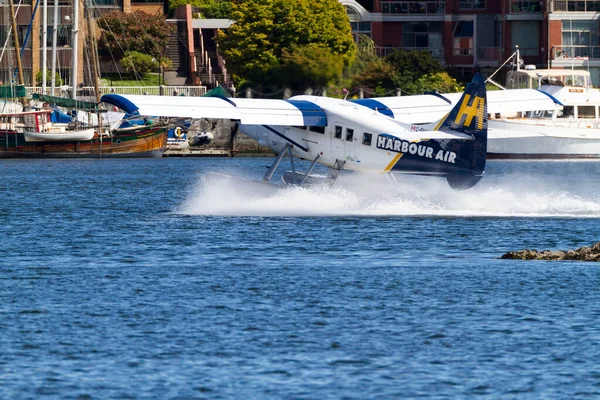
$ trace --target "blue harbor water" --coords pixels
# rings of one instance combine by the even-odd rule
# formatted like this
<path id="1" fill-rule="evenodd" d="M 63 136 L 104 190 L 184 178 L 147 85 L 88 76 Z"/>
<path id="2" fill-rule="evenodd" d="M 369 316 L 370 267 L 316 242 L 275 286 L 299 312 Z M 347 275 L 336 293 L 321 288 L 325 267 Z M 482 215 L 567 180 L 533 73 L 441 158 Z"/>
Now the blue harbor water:
<path id="1" fill-rule="evenodd" d="M 525 249 L 571 249 L 600 241 L 600 162 L 489 162 L 486 177 L 472 190 L 454 193 L 440 178 L 404 177 L 392 185 L 382 176 L 343 175 L 333 188 L 274 188 L 258 183 L 272 158 L 196 159 L 165 159 L 135 160 L 0 160 L 0 236 L 0 399 L 47 399 L 150 398 L 154 399 L 231 398 L 316 399 L 333 398 L 531 398 L 600 398 L 600 266 L 584 262 L 518 261 L 497 259 L 506 251 Z"/>

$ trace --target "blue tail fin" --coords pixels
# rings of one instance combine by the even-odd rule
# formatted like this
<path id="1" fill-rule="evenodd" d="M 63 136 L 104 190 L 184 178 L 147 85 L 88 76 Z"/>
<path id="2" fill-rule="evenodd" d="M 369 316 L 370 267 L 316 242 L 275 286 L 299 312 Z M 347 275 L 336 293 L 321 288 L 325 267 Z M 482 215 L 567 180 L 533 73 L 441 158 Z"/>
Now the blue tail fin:
<path id="1" fill-rule="evenodd" d="M 437 130 L 448 132 L 458 132 L 468 134 L 474 138 L 471 162 L 471 175 L 481 175 L 485 169 L 487 149 L 487 102 L 485 81 L 482 75 L 478 73 L 467 86 L 460 100 L 447 116 L 438 126 Z"/>

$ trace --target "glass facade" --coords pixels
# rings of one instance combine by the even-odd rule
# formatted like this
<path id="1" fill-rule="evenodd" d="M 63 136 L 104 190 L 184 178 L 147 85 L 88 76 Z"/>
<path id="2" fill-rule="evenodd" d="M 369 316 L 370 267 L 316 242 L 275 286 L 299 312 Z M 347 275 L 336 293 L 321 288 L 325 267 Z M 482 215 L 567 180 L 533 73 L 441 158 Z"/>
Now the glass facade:
<path id="1" fill-rule="evenodd" d="M 577 57 L 600 58 L 600 41 L 599 37 L 600 33 L 599 24 L 599 20 L 562 20 L 562 45 L 561 52 L 557 54 L 558 58 L 575 58 Z"/>

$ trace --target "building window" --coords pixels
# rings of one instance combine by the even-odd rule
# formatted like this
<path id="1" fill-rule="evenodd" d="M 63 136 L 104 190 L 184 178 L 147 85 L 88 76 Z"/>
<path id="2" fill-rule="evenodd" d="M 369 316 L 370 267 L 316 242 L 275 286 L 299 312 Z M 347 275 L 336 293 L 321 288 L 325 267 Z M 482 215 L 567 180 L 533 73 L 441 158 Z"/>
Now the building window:
<path id="1" fill-rule="evenodd" d="M 597 59 L 600 58 L 600 32 L 598 20 L 562 20 L 562 41 L 561 56 L 564 58 L 570 58 L 585 57 Z"/>
<path id="2" fill-rule="evenodd" d="M 364 35 L 370 37 L 371 37 L 371 22 L 369 21 L 352 21 L 354 22 L 350 22 L 352 33 L 356 41 L 358 42 L 358 39 L 359 35 Z"/>
<path id="3" fill-rule="evenodd" d="M 538 13 L 542 11 L 542 3 L 540 0 L 534 1 L 530 1 L 512 0 L 510 4 L 510 13 Z"/>
<path id="4" fill-rule="evenodd" d="M 363 142 L 362 140 L 363 145 L 370 146 L 371 146 L 372 140 L 372 134 L 370 133 L 364 132 L 363 135 Z"/>
<path id="5" fill-rule="evenodd" d="M 553 5 L 553 12 L 600 12 L 600 1 L 588 0 L 564 0 L 562 1 L 555 1 Z"/>
<path id="6" fill-rule="evenodd" d="M 403 24 L 402 33 L 402 48 L 409 50 L 427 50 L 436 58 L 443 58 L 443 45 L 442 34 L 443 28 L 441 22 L 408 22 Z"/>
<path id="7" fill-rule="evenodd" d="M 511 25 L 511 42 L 513 50 L 518 44 L 521 56 L 538 56 L 540 53 L 540 21 L 513 21 Z"/>
<path id="8" fill-rule="evenodd" d="M 57 30 L 57 47 L 70 46 L 71 43 L 72 27 L 71 25 L 58 25 Z M 52 46 L 52 36 L 53 38 L 52 26 L 49 26 L 47 33 L 47 46 L 50 47 Z M 44 43 L 42 42 L 43 36 L 42 28 L 40 28 L 40 47 Z"/>
<path id="9" fill-rule="evenodd" d="M 346 141 L 351 141 L 353 140 L 353 136 L 354 130 L 352 129 L 347 128 L 346 131 Z"/>
<path id="10" fill-rule="evenodd" d="M 342 135 L 342 130 L 343 130 L 341 126 L 337 126 L 336 124 L 335 128 L 334 137 L 337 139 L 341 139 Z"/>
<path id="11" fill-rule="evenodd" d="M 396 1 L 382 1 L 381 10 L 383 14 L 443 14 L 445 11 L 445 0 L 432 0 L 424 2 L 418 2 L 411 0 L 398 0 Z"/>
<path id="12" fill-rule="evenodd" d="M 473 21 L 459 21 L 456 25 L 453 34 L 453 45 L 454 55 L 459 55 L 468 56 L 473 54 Z"/>
<path id="13" fill-rule="evenodd" d="M 486 8 L 485 4 L 485 0 L 461 0 L 459 4 L 459 8 L 463 10 L 481 10 Z"/>

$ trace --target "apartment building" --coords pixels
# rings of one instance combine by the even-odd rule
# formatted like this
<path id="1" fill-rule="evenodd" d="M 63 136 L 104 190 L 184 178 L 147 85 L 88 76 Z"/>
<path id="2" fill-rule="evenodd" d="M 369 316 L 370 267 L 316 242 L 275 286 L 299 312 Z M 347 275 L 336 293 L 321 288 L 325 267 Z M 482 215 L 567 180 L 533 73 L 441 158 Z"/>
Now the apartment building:
<path id="1" fill-rule="evenodd" d="M 435 0 L 423 1 L 401 0 L 339 0 L 347 9 L 351 21 L 353 33 L 370 35 L 382 56 L 398 48 L 426 50 L 456 72 L 468 75 L 476 71 L 491 73 L 503 64 L 518 46 L 524 62 L 539 67 L 589 69 L 596 85 L 600 85 L 600 0 Z"/>
<path id="2" fill-rule="evenodd" d="M 22 50 L 22 61 L 26 86 L 35 86 L 35 76 L 42 66 L 42 26 L 43 0 L 14 0 L 19 40 Z M 121 10 L 127 13 L 141 10 L 151 14 L 164 13 L 165 2 L 161 0 L 79 0 L 79 69 L 78 76 L 86 82 L 91 82 L 90 72 L 83 70 L 88 63 L 83 63 L 87 50 L 85 46 L 86 23 L 84 10 L 90 10 L 95 18 L 111 10 Z M 69 82 L 72 53 L 72 25 L 73 12 L 71 0 L 58 0 L 57 47 L 57 69 L 64 81 Z M 7 0 L 0 2 L 0 41 L 3 49 L 0 64 L 0 80 L 4 85 L 12 81 L 16 60 L 12 39 L 7 42 L 8 33 L 11 27 L 10 12 Z M 50 70 L 52 38 L 52 30 L 54 19 L 54 0 L 47 0 L 47 18 L 48 22 L 47 51 L 48 68 Z"/>

